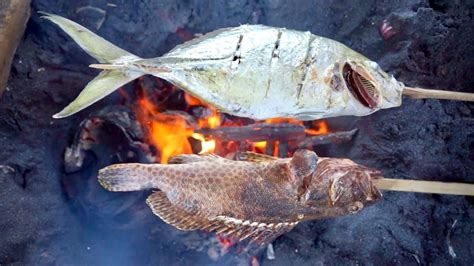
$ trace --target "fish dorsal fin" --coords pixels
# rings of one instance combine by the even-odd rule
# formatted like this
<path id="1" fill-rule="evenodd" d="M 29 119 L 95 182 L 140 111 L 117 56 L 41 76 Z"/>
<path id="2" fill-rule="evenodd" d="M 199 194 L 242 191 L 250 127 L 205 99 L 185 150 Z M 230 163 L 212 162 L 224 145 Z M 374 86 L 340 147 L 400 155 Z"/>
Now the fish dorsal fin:
<path id="1" fill-rule="evenodd" d="M 238 154 L 238 159 L 242 161 L 257 162 L 270 162 L 278 159 L 279 158 L 268 155 L 251 152 L 242 152 Z"/>
<path id="2" fill-rule="evenodd" d="M 259 245 L 271 243 L 274 239 L 282 234 L 291 230 L 298 222 L 262 223 L 234 218 L 222 215 L 211 218 L 208 218 L 201 214 L 197 213 L 192 213 L 172 204 L 168 199 L 165 193 L 161 191 L 157 191 L 148 197 L 146 201 L 155 215 L 159 216 L 163 221 L 181 230 L 195 230 L 200 229 L 205 231 L 212 232 L 228 237 L 235 237 L 241 241 L 248 240 L 252 243 Z"/>
<path id="3" fill-rule="evenodd" d="M 194 154 L 182 154 L 180 155 L 174 156 L 172 157 L 168 160 L 168 164 L 182 164 L 198 162 L 213 160 L 228 160 L 217 155 L 213 154 L 198 155 Z"/>

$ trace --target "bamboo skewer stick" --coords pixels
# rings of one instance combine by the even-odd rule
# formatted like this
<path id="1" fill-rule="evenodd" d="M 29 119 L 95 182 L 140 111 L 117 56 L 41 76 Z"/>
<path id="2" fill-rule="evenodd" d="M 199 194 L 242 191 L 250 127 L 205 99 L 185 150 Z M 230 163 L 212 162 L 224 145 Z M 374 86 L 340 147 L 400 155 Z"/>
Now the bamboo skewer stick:
<path id="1" fill-rule="evenodd" d="M 452 91 L 436 90 L 425 89 L 419 88 L 405 87 L 403 90 L 403 94 L 411 98 L 418 99 L 425 99 L 429 98 L 432 99 L 441 99 L 461 101 L 465 101 L 474 102 L 474 93 L 456 92 Z"/>
<path id="2" fill-rule="evenodd" d="M 400 179 L 384 178 L 372 180 L 376 186 L 376 187 L 382 190 L 400 191 L 409 192 L 430 193 L 439 194 L 460 195 L 469 196 L 474 196 L 474 184 L 431 181 L 410 180 Z"/>

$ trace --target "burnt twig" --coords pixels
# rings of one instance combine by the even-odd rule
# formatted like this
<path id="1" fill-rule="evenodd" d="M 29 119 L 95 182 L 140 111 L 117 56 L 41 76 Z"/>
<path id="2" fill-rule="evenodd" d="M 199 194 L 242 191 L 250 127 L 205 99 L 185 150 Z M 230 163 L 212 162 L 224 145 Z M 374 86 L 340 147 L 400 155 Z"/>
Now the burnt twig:
<path id="1" fill-rule="evenodd" d="M 204 129 L 196 130 L 196 133 L 204 134 L 204 136 L 216 138 L 222 141 L 249 141 L 253 142 L 266 141 L 273 141 L 277 140 L 282 141 L 299 141 L 305 138 L 304 126 L 285 123 L 279 124 L 260 123 L 243 126 L 235 126 L 221 127 L 213 129 Z"/>
<path id="2" fill-rule="evenodd" d="M 298 144 L 299 149 L 300 148 L 310 148 L 316 145 L 321 145 L 333 143 L 338 143 L 350 141 L 356 133 L 357 133 L 358 129 L 353 129 L 349 131 L 342 131 L 315 136 L 308 137 L 306 138 Z"/>

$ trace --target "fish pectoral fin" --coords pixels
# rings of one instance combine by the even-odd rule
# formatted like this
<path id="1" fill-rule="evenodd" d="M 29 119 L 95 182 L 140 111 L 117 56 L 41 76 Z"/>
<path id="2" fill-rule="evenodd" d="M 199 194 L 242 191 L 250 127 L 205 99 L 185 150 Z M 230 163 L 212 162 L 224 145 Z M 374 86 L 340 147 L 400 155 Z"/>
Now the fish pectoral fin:
<path id="1" fill-rule="evenodd" d="M 172 204 L 167 197 L 165 193 L 161 191 L 157 191 L 152 194 L 148 197 L 146 201 L 149 206 L 154 214 L 159 217 L 165 222 L 181 230 L 185 230 L 186 231 L 199 229 L 207 225 L 209 222 L 207 219 L 195 213 L 192 213 Z"/>
<path id="2" fill-rule="evenodd" d="M 239 219 L 226 216 L 218 216 L 211 218 L 206 217 L 202 214 L 189 212 L 178 206 L 172 204 L 167 197 L 165 193 L 161 191 L 157 191 L 150 195 L 146 201 L 153 213 L 159 217 L 165 222 L 181 230 L 196 230 L 198 229 L 223 235 L 223 236 L 236 238 L 240 241 L 249 240 L 249 244 L 258 245 L 269 244 L 276 238 L 282 234 L 291 230 L 298 222 L 266 223 L 262 223 Z"/>
<path id="3" fill-rule="evenodd" d="M 268 155 L 251 152 L 242 152 L 237 155 L 237 159 L 241 161 L 258 162 L 268 162 L 273 161 L 278 159 L 279 158 Z"/>
<path id="4" fill-rule="evenodd" d="M 183 164 L 190 163 L 207 161 L 212 160 L 228 160 L 217 155 L 213 154 L 198 155 L 194 154 L 182 154 L 180 155 L 175 156 L 171 157 L 168 161 L 168 164 Z"/>
<path id="5" fill-rule="evenodd" d="M 209 230 L 228 237 L 234 237 L 240 241 L 249 240 L 248 245 L 253 245 L 260 246 L 270 243 L 279 236 L 293 229 L 298 222 L 270 223 L 262 223 L 238 219 L 226 216 L 217 216 L 214 221 L 214 225 Z"/>

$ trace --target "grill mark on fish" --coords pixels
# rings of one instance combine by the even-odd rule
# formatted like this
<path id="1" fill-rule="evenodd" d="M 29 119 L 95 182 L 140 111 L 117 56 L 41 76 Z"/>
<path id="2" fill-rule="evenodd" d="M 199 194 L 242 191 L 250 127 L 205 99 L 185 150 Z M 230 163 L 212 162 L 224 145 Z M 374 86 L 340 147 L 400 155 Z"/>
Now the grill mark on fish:
<path id="1" fill-rule="evenodd" d="M 241 56 L 241 45 L 244 37 L 243 33 L 241 33 L 238 40 L 234 54 L 230 67 L 231 71 L 237 71 L 238 65 L 240 64 Z"/>
<path id="2" fill-rule="evenodd" d="M 238 66 L 240 65 L 241 59 L 241 45 L 243 41 L 244 37 L 244 32 L 245 28 L 243 28 L 242 31 L 239 36 L 238 42 L 237 42 L 233 57 L 231 63 L 230 61 L 229 70 L 229 76 L 226 83 L 225 87 L 225 91 L 229 91 L 231 85 L 238 70 Z"/>
<path id="3" fill-rule="evenodd" d="M 265 94 L 265 98 L 269 97 L 268 96 L 268 93 L 271 86 L 272 78 L 273 77 L 272 68 L 279 58 L 279 52 L 281 38 L 282 34 L 282 30 L 280 29 L 278 29 L 278 33 L 272 53 L 272 57 L 270 61 L 269 72 L 270 73 L 269 77 Z"/>
<path id="4" fill-rule="evenodd" d="M 306 54 L 304 62 L 304 68 L 302 76 L 300 82 L 297 86 L 297 98 L 298 102 L 299 102 L 303 86 L 305 82 L 311 64 L 313 60 L 311 52 L 312 52 L 311 45 L 314 40 L 317 37 L 311 34 L 309 40 L 308 44 L 308 48 Z"/>

